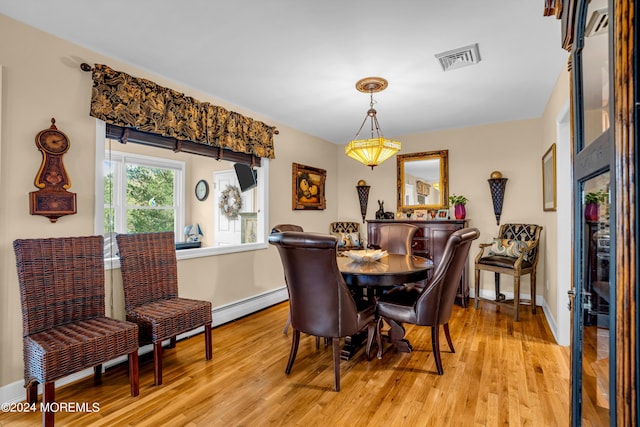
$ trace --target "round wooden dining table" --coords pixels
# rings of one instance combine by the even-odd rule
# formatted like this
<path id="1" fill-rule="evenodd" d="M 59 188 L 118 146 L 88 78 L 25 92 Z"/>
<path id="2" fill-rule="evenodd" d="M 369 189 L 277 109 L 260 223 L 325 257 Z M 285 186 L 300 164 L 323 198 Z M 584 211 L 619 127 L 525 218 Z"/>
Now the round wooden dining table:
<path id="1" fill-rule="evenodd" d="M 427 278 L 431 269 L 433 269 L 433 261 L 422 257 L 412 255 L 388 254 L 376 261 L 358 262 L 345 255 L 338 256 L 337 259 L 339 269 L 347 285 L 363 287 L 390 287 L 407 283 L 418 282 Z"/>
<path id="2" fill-rule="evenodd" d="M 347 285 L 351 287 L 355 295 L 360 298 L 375 299 L 376 295 L 383 292 L 385 288 L 423 281 L 428 278 L 430 272 L 434 266 L 432 260 L 414 255 L 389 254 L 375 261 L 358 262 L 353 260 L 345 254 L 341 254 L 337 258 L 338 267 Z M 345 338 L 345 344 L 342 349 L 340 357 L 344 360 L 349 360 L 363 344 L 364 334 Z M 407 349 L 410 347 L 407 341 Z M 402 347 L 399 351 L 405 351 Z"/>

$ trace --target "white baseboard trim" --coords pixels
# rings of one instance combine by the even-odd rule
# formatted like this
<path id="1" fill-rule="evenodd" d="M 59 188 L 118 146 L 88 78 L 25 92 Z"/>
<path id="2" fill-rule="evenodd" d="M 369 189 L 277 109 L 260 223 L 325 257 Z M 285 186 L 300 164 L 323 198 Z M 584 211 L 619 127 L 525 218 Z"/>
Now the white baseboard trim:
<path id="1" fill-rule="evenodd" d="M 269 291 L 241 300 L 221 306 L 217 306 L 213 308 L 213 321 L 212 326 L 218 326 L 240 318 L 288 299 L 288 294 L 286 286 Z M 20 380 L 0 387 L 0 403 L 16 403 L 24 401 L 26 397 L 26 392 L 24 386 L 24 381 Z M 93 375 L 93 369 L 89 368 L 75 373 L 56 381 L 55 386 L 59 387 Z M 105 363 L 102 369 L 108 369 L 108 368 L 127 361 L 127 356 L 122 356 Z M 204 331 L 204 326 L 177 336 L 178 340 L 190 337 Z M 153 345 L 147 345 L 138 349 L 139 356 L 153 351 Z M 42 393 L 42 385 L 38 385 L 38 393 Z M 215 332 L 213 338 L 215 341 Z"/>

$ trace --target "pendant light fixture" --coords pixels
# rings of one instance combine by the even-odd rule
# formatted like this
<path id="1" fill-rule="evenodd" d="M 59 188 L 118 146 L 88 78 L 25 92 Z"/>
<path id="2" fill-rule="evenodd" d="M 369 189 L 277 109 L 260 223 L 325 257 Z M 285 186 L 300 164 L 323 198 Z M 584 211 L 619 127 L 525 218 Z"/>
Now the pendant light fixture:
<path id="1" fill-rule="evenodd" d="M 378 114 L 374 108 L 373 93 L 379 92 L 387 88 L 388 84 L 386 79 L 379 77 L 368 77 L 360 80 L 355 85 L 357 90 L 361 92 L 370 94 L 370 108 L 355 137 L 354 140 L 350 141 L 345 148 L 345 153 L 350 157 L 364 164 L 373 168 L 397 153 L 401 148 L 401 142 L 385 139 L 379 126 L 376 114 Z M 358 139 L 368 118 L 370 122 L 371 137 L 367 139 Z"/>

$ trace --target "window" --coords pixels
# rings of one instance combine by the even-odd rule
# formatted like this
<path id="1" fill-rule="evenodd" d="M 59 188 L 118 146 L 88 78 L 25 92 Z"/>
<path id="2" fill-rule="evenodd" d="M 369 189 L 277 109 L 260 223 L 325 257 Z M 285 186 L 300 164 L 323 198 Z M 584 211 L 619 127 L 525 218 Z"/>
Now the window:
<path id="1" fill-rule="evenodd" d="M 258 185 L 254 188 L 241 193 L 242 205 L 237 218 L 227 218 L 219 207 L 221 195 L 228 185 L 239 187 L 234 167 L 235 161 L 219 160 L 207 156 L 184 152 L 177 152 L 158 145 L 157 139 L 148 145 L 142 140 L 138 131 L 135 142 L 130 138 L 126 144 L 105 137 L 107 128 L 104 122 L 97 121 L 96 132 L 96 187 L 95 224 L 96 234 L 105 234 L 105 258 L 110 260 L 107 264 L 112 268 L 118 267 L 115 233 L 129 232 L 174 231 L 177 243 L 192 242 L 187 230 L 196 223 L 202 232 L 201 247 L 195 248 L 191 245 L 178 245 L 177 258 L 182 259 L 266 248 L 268 197 L 268 159 L 260 159 L 260 166 L 254 168 Z M 204 179 L 209 185 L 209 194 L 203 201 L 196 197 L 195 186 Z"/>
<path id="2" fill-rule="evenodd" d="M 104 201 L 104 232 L 109 234 L 116 233 L 132 233 L 166 231 L 172 231 L 178 236 L 184 225 L 184 171 L 186 165 L 182 162 L 135 154 L 112 151 L 106 151 L 103 163 Z"/>

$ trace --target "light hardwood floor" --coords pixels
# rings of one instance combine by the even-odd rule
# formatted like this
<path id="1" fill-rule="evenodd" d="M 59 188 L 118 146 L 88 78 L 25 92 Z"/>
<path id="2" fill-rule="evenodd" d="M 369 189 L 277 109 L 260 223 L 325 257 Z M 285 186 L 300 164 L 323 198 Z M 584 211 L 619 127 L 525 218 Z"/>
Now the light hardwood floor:
<path id="1" fill-rule="evenodd" d="M 92 377 L 57 389 L 56 400 L 60 402 L 98 402 L 99 413 L 56 413 L 56 425 L 153 426 L 166 425 L 239 426 L 288 425 L 355 426 L 567 426 L 569 419 L 569 349 L 556 345 L 541 309 L 535 316 L 523 307 L 520 322 L 513 322 L 512 311 L 482 303 L 480 309 L 455 307 L 450 324 L 456 354 L 449 353 L 445 338 L 441 336 L 443 376 L 437 375 L 431 349 L 430 328 L 407 325 L 407 337 L 415 348 L 411 354 L 398 353 L 386 343 L 383 358 L 367 361 L 361 349 L 352 360 L 341 362 L 341 393 L 334 392 L 331 346 L 316 351 L 314 338 L 303 335 L 291 375 L 284 374 L 290 347 L 290 336 L 281 334 L 289 310 L 286 302 L 213 330 L 214 360 L 205 361 L 203 335 L 198 335 L 177 343 L 176 349 L 164 349 L 164 385 L 153 387 L 153 362 L 148 356 L 140 358 L 140 396 L 130 397 L 126 366 L 113 367 L 104 374 L 102 385 L 94 387 Z M 39 425 L 40 413 L 27 414 L 0 414 L 0 425 Z"/>

